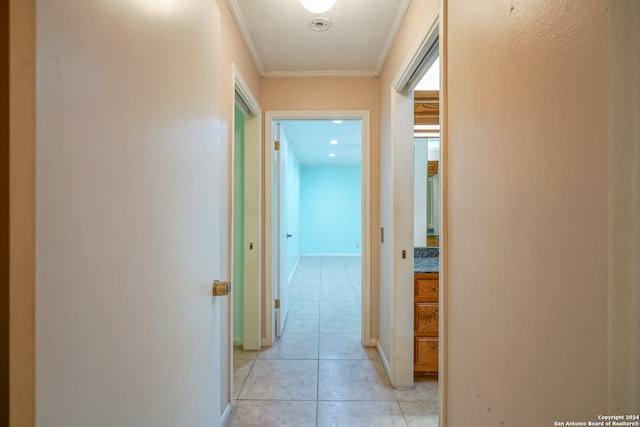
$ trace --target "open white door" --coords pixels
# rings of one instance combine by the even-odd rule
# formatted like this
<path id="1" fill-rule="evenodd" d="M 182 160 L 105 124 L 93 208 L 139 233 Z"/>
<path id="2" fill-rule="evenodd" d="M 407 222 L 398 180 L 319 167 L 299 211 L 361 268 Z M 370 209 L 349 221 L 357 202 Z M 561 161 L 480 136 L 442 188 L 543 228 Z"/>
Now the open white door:
<path id="1" fill-rule="evenodd" d="M 274 254 L 274 274 L 275 318 L 276 338 L 282 335 L 286 321 L 288 312 L 288 277 L 286 265 L 287 255 L 287 243 L 290 236 L 287 231 L 287 220 L 286 216 L 287 208 L 286 186 L 287 176 L 286 170 L 287 158 L 286 142 L 282 144 L 280 123 L 276 127 L 274 158 L 274 215 L 275 219 L 274 224 L 274 243 L 275 247 Z"/>

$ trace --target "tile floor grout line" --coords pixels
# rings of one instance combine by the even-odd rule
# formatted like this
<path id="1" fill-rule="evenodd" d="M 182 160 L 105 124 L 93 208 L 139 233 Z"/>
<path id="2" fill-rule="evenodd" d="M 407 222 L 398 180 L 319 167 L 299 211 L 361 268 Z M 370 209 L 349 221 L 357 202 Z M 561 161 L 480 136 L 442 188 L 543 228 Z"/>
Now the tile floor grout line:
<path id="1" fill-rule="evenodd" d="M 278 360 L 283 361 L 287 360 L 310 361 L 315 360 L 317 369 L 316 374 L 316 394 L 315 399 L 297 399 L 294 393 L 289 399 L 269 399 L 265 397 L 275 397 L 272 393 L 263 393 L 261 399 L 236 399 L 243 402 L 244 415 L 236 414 L 239 418 L 236 422 L 245 424 L 240 420 L 243 416 L 251 418 L 258 402 L 270 402 L 266 407 L 268 412 L 270 407 L 283 409 L 290 408 L 295 412 L 297 405 L 289 406 L 294 402 L 307 402 L 304 417 L 308 425 L 314 425 L 313 418 L 313 409 L 311 402 L 315 402 L 315 426 L 319 426 L 321 421 L 328 421 L 327 416 L 334 417 L 346 416 L 345 421 L 349 416 L 342 411 L 374 404 L 373 408 L 384 403 L 390 411 L 393 406 L 392 415 L 387 415 L 399 422 L 401 418 L 406 426 L 413 426 L 417 420 L 416 416 L 423 417 L 423 411 L 410 403 L 403 408 L 401 399 L 409 399 L 413 395 L 400 394 L 386 381 L 385 388 L 390 387 L 391 393 L 385 397 L 381 396 L 366 399 L 364 394 L 344 393 L 343 389 L 328 389 L 328 399 L 320 399 L 320 382 L 321 378 L 320 361 L 325 360 L 331 368 L 342 366 L 355 366 L 348 363 L 380 363 L 380 359 L 372 359 L 368 353 L 359 355 L 334 348 L 333 344 L 337 336 L 347 336 L 353 334 L 349 332 L 337 331 L 335 322 L 326 324 L 329 329 L 326 333 L 321 331 L 322 319 L 330 318 L 342 313 L 341 308 L 335 303 L 345 298 L 354 298 L 361 314 L 362 306 L 353 280 L 353 276 L 349 274 L 348 264 L 344 257 L 336 257 L 332 259 L 327 258 L 311 259 L 308 264 L 302 262 L 298 265 L 304 268 L 299 270 L 312 278 L 306 279 L 300 279 L 301 276 L 295 277 L 297 285 L 292 287 L 297 290 L 295 297 L 291 299 L 291 305 L 304 301 L 306 296 L 303 290 L 311 288 L 317 289 L 318 297 L 309 306 L 317 309 L 309 310 L 309 313 L 302 312 L 300 317 L 289 319 L 298 322 L 304 322 L 304 314 L 309 315 L 317 320 L 317 329 L 313 332 L 307 332 L 316 334 L 317 346 L 315 357 L 310 359 L 288 358 L 290 349 L 297 352 L 296 346 L 290 347 L 291 343 L 288 343 L 285 349 L 281 348 L 273 354 L 273 359 L 258 357 L 263 351 L 258 352 L 253 358 L 251 366 L 242 383 L 238 397 L 246 387 L 252 388 L 253 381 L 249 382 L 249 378 L 258 367 L 256 365 L 258 360 L 264 360 L 260 363 Z M 332 299 L 332 294 L 341 294 L 341 286 L 345 287 L 344 291 L 354 296 L 345 296 Z M 297 322 L 298 333 L 304 334 L 303 330 L 310 329 L 308 324 L 301 325 Z M 285 328 L 282 339 L 296 333 L 290 328 Z M 321 358 L 321 341 L 323 341 L 327 352 L 327 358 Z M 290 425 L 302 422 L 298 417 L 297 421 L 289 420 L 280 425 Z M 345 322 L 350 322 L 350 315 L 338 320 L 338 326 Z M 423 402 L 423 400 L 408 400 L 408 402 Z M 349 281 L 343 282 L 341 277 L 347 277 Z M 315 276 L 319 269 L 320 277 Z M 363 397 L 363 399 L 352 399 L 355 397 Z M 414 398 L 423 399 L 414 394 Z M 324 410 L 319 404 L 324 403 Z M 230 426 L 236 425 L 232 420 Z M 333 394 L 339 390 L 338 395 Z M 415 415 L 417 410 L 420 415 Z M 323 340 L 322 334 L 326 334 Z M 335 396 L 334 400 L 329 396 Z M 313 286 L 308 285 L 313 282 Z M 256 372 L 256 377 L 260 375 Z M 391 402 L 395 402 L 394 406 Z"/>

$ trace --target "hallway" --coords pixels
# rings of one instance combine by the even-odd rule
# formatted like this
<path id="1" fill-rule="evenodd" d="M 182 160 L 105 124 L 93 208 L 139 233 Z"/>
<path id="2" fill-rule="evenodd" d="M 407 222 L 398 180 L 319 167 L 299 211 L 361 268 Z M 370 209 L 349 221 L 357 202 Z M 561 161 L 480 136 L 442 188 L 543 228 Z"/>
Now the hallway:
<path id="1" fill-rule="evenodd" d="M 234 407 L 229 425 L 238 427 L 329 426 L 408 426 L 437 427 L 437 380 L 433 377 L 417 382 L 413 390 L 395 390 L 391 387 L 375 348 L 365 348 L 360 344 L 361 312 L 361 258 L 353 256 L 318 257 L 301 257 L 290 285 L 290 310 L 283 335 L 275 345 L 258 352 L 248 352 L 236 347 L 234 356 Z"/>

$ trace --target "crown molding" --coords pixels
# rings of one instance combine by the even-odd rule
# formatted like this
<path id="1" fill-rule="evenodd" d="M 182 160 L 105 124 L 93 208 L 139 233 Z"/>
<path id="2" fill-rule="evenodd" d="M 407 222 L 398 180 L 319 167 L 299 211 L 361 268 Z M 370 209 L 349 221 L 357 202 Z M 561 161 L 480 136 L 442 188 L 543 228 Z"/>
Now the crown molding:
<path id="1" fill-rule="evenodd" d="M 375 75 L 379 75 L 386 60 L 389 52 L 394 43 L 400 28 L 405 15 L 407 11 L 409 6 L 410 0 L 399 0 L 400 5 L 395 16 L 389 33 L 385 44 L 379 55 L 378 64 L 375 71 Z"/>
<path id="2" fill-rule="evenodd" d="M 263 75 L 264 71 L 264 67 L 249 31 L 249 30 L 239 5 L 236 0 L 227 0 L 227 3 L 234 19 L 251 57 L 253 60 L 259 74 Z"/>

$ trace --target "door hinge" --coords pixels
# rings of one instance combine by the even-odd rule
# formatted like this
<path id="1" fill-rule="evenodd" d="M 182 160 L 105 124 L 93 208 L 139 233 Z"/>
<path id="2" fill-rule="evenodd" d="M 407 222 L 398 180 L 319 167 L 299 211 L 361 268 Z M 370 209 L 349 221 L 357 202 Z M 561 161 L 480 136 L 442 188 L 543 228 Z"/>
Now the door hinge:
<path id="1" fill-rule="evenodd" d="M 275 309 L 279 309 L 280 307 L 280 299 L 275 299 Z"/>
<path id="2" fill-rule="evenodd" d="M 279 151 L 280 149 L 280 141 L 277 141 L 276 139 L 275 144 L 275 151 Z"/>

